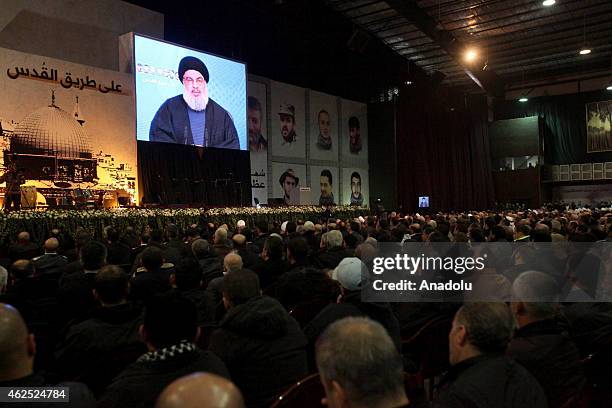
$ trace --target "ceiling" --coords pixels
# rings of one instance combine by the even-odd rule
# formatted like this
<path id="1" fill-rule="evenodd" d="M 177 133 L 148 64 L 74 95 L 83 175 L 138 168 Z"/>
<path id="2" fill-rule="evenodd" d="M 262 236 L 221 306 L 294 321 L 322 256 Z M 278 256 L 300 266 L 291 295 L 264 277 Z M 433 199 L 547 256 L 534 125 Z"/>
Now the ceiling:
<path id="1" fill-rule="evenodd" d="M 541 0 L 391 0 L 383 1 L 361 0 L 327 0 L 327 4 L 350 19 L 358 28 L 377 38 L 395 52 L 430 74 L 444 75 L 444 84 L 469 89 L 484 89 L 491 94 L 530 83 L 552 83 L 570 78 L 610 75 L 612 70 L 612 0 L 556 0 L 556 5 L 544 7 Z M 470 64 L 465 62 L 464 55 L 467 48 L 475 48 L 478 52 L 477 60 Z M 585 43 L 592 51 L 591 55 L 579 55 L 579 51 Z"/>

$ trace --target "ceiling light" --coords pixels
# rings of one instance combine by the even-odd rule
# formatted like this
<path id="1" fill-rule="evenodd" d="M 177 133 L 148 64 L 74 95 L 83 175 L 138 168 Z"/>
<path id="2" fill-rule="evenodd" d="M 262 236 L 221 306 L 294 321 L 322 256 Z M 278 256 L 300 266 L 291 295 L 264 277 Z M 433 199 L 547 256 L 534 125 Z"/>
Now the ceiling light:
<path id="1" fill-rule="evenodd" d="M 478 56 L 478 55 L 477 51 L 473 49 L 470 49 L 466 51 L 465 56 L 465 60 L 468 62 L 472 62 L 476 60 Z"/>
<path id="2" fill-rule="evenodd" d="M 542 3 L 542 5 L 547 7 L 550 6 L 554 5 L 556 2 L 556 0 L 544 0 Z"/>
<path id="3" fill-rule="evenodd" d="M 579 51 L 580 56 L 581 55 L 587 55 L 591 53 L 592 52 L 591 49 L 584 47 Z"/>
<path id="4" fill-rule="evenodd" d="M 528 101 L 529 99 L 526 97 L 521 97 L 518 101 L 522 103 L 524 103 Z"/>

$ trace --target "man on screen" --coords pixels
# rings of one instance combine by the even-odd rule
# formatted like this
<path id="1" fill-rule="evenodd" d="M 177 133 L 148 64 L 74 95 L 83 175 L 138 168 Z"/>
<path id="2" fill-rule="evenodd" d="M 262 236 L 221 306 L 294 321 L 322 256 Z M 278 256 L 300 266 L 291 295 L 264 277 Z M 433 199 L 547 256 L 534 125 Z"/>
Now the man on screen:
<path id="1" fill-rule="evenodd" d="M 357 172 L 353 172 L 351 175 L 351 190 L 350 205 L 359 206 L 363 205 L 363 196 L 361 192 L 361 175 Z"/>
<path id="2" fill-rule="evenodd" d="M 291 195 L 294 190 L 298 187 L 299 183 L 299 178 L 295 174 L 293 169 L 288 169 L 280 176 L 279 181 L 284 193 L 285 204 L 290 204 Z"/>
<path id="3" fill-rule="evenodd" d="M 330 134 L 330 117 L 329 113 L 325 110 L 321 110 L 318 115 L 319 135 L 317 145 L 320 149 L 325 150 L 330 150 L 332 147 L 332 140 Z"/>
<path id="4" fill-rule="evenodd" d="M 324 169 L 320 175 L 320 186 L 321 194 L 319 200 L 319 205 L 322 206 L 335 205 L 333 193 L 332 188 L 332 175 L 329 169 Z"/>
<path id="5" fill-rule="evenodd" d="M 425 196 L 421 197 L 420 196 L 419 208 L 428 208 L 429 206 L 429 198 Z"/>
<path id="6" fill-rule="evenodd" d="M 247 103 L 248 125 L 249 147 L 250 151 L 258 152 L 267 150 L 267 141 L 261 133 L 262 111 L 261 104 L 257 98 L 250 96 L 249 95 Z"/>
<path id="7" fill-rule="evenodd" d="M 297 141 L 297 136 L 295 130 L 295 109 L 293 105 L 287 104 L 281 104 L 279 112 L 280 128 L 282 139 L 282 145 L 290 145 Z"/>
<path id="8" fill-rule="evenodd" d="M 182 82 L 184 89 L 182 95 L 178 95 L 167 100 L 160 106 L 151 123 L 149 139 L 155 142 L 165 142 L 210 147 L 240 149 L 240 146 L 236 129 L 230 114 L 208 96 L 209 71 L 201 60 L 191 56 L 186 56 L 180 61 L 178 69 L 179 78 Z"/>
<path id="9" fill-rule="evenodd" d="M 358 118 L 354 116 L 350 117 L 348 122 L 349 132 L 349 144 L 350 152 L 354 154 L 358 154 L 362 148 L 362 143 L 360 133 L 360 124 Z"/>

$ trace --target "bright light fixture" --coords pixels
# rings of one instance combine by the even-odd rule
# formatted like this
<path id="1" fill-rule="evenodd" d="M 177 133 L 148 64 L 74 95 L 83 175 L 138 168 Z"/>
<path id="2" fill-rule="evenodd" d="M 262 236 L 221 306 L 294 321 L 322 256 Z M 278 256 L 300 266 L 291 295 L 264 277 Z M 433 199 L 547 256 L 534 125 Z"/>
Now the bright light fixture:
<path id="1" fill-rule="evenodd" d="M 524 103 L 528 101 L 528 98 L 526 97 L 522 97 L 519 99 L 519 103 L 520 102 Z"/>
<path id="2" fill-rule="evenodd" d="M 470 49 L 466 51 L 465 56 L 465 60 L 468 62 L 472 62 L 476 60 L 478 56 L 478 54 L 476 50 L 474 49 Z"/>
<path id="3" fill-rule="evenodd" d="M 587 55 L 591 53 L 591 49 L 585 48 L 584 48 L 579 51 L 580 56 L 581 55 Z"/>
<path id="4" fill-rule="evenodd" d="M 556 2 L 556 0 L 544 0 L 542 3 L 542 5 L 548 7 L 554 5 Z"/>

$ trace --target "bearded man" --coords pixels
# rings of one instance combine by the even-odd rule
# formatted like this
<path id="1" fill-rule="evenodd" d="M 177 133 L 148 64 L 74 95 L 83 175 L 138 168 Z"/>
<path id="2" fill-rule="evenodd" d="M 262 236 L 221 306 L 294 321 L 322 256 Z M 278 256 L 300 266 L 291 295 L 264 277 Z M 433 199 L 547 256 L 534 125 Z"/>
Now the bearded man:
<path id="1" fill-rule="evenodd" d="M 199 59 L 188 55 L 179 62 L 178 75 L 184 87 L 183 94 L 168 99 L 160 106 L 151 123 L 149 140 L 156 142 L 165 142 L 208 147 L 240 149 L 240 145 L 236 129 L 230 114 L 222 107 L 209 97 L 208 93 L 209 73 L 205 64 Z"/>

